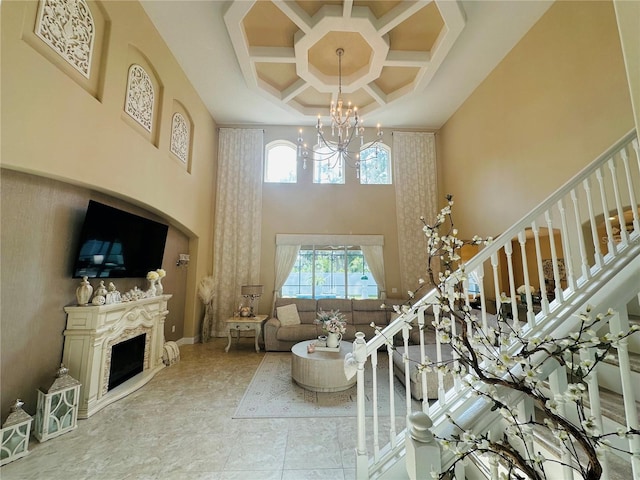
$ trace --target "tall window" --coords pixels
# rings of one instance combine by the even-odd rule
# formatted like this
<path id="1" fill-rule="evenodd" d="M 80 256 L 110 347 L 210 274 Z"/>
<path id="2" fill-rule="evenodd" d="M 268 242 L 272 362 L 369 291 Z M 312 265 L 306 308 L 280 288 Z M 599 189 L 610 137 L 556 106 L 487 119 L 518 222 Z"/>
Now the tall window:
<path id="1" fill-rule="evenodd" d="M 303 246 L 300 250 L 295 264 L 282 289 L 282 297 L 313 298 L 378 298 L 378 287 L 359 247 L 345 246 Z"/>
<path id="2" fill-rule="evenodd" d="M 390 148 L 384 144 L 378 144 L 376 146 L 364 149 L 361 153 L 360 174 L 360 184 L 392 184 L 391 161 L 391 155 Z"/>
<path id="3" fill-rule="evenodd" d="M 320 148 L 316 145 L 313 163 L 314 167 L 313 178 L 313 183 L 324 184 L 345 184 L 344 164 L 344 160 L 339 154 L 334 154 L 335 148 L 331 146 Z"/>
<path id="4" fill-rule="evenodd" d="M 297 183 L 297 161 L 296 146 L 290 142 L 282 140 L 278 140 L 269 143 L 266 147 L 265 158 L 264 181 L 270 183 Z"/>

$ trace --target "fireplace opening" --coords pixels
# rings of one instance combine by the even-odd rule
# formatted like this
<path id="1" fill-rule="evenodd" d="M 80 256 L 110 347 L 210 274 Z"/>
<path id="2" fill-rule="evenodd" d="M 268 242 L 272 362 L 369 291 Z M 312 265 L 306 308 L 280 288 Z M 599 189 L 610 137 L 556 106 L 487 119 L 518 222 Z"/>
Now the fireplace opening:
<path id="1" fill-rule="evenodd" d="M 127 380 L 142 372 L 144 365 L 144 355 L 146 339 L 146 334 L 142 334 L 112 346 L 110 372 L 108 386 L 108 391 L 123 383 Z"/>

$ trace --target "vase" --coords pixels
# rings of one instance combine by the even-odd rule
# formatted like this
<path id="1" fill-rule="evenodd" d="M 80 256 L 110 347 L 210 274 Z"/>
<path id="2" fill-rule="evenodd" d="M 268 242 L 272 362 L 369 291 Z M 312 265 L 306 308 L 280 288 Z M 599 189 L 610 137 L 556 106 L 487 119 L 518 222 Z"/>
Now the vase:
<path id="1" fill-rule="evenodd" d="M 156 296 L 156 280 L 149 280 L 149 287 L 147 291 L 149 297 L 153 297 Z"/>
<path id="2" fill-rule="evenodd" d="M 327 334 L 327 347 L 331 348 L 335 348 L 339 346 L 342 336 L 342 334 L 338 333 L 331 333 L 331 332 Z"/>
<path id="3" fill-rule="evenodd" d="M 155 284 L 155 292 L 157 296 L 162 295 L 163 293 L 163 286 L 161 282 L 161 279 L 158 279 Z"/>
<path id="4" fill-rule="evenodd" d="M 84 276 L 82 281 L 79 286 L 76 290 L 76 296 L 78 305 L 87 305 L 90 299 L 93 292 L 93 288 L 88 281 L 88 277 Z"/>

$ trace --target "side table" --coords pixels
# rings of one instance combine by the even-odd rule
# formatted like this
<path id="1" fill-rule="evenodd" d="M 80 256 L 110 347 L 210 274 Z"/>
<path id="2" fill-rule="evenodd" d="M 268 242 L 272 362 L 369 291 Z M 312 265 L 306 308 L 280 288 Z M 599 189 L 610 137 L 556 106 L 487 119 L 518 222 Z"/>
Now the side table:
<path id="1" fill-rule="evenodd" d="M 236 331 L 238 340 L 239 343 L 240 331 L 254 331 L 255 339 L 255 346 L 256 352 L 260 351 L 259 342 L 258 344 L 262 322 L 267 319 L 268 315 L 257 315 L 253 317 L 231 317 L 226 320 L 226 327 L 228 338 L 228 343 L 225 348 L 225 352 L 228 352 L 230 348 L 232 340 L 232 331 Z"/>

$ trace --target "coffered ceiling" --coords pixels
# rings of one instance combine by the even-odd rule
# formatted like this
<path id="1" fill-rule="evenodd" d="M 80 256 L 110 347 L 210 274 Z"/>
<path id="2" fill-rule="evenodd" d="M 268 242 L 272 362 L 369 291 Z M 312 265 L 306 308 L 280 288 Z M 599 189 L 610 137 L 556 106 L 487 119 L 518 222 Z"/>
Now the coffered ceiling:
<path id="1" fill-rule="evenodd" d="M 439 128 L 504 56 L 549 7 L 550 2 L 540 1 L 369 0 L 325 1 L 310 0 L 170 1 L 142 1 L 141 3 L 183 68 L 218 124 L 310 124 L 320 115 L 327 115 L 330 102 L 337 100 L 339 84 L 337 49 L 342 49 L 342 98 L 356 105 L 369 126 L 381 121 L 385 126 Z"/>

